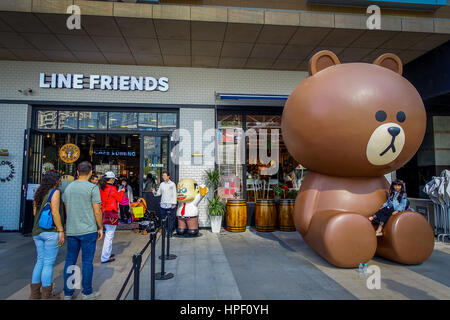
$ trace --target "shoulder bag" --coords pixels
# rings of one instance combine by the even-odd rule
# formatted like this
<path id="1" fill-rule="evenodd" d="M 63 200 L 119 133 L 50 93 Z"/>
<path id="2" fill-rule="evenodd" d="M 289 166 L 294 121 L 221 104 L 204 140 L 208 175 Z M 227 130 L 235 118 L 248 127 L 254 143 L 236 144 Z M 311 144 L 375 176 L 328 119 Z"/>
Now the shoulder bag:
<path id="1" fill-rule="evenodd" d="M 52 229 L 55 227 L 51 211 L 51 200 L 53 195 L 56 190 L 57 189 L 53 189 L 50 194 L 48 198 L 47 202 L 40 212 L 39 222 L 39 226 L 43 229 Z"/>

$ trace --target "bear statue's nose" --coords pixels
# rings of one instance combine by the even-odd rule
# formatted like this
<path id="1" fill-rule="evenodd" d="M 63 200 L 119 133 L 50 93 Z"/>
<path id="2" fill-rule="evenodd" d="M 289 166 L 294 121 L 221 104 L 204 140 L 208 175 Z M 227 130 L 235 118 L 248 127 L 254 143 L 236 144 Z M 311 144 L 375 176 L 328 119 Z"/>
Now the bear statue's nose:
<path id="1" fill-rule="evenodd" d="M 394 137 L 396 137 L 400 132 L 400 128 L 396 127 L 390 127 L 389 126 L 388 131 L 390 134 L 391 135 Z"/>

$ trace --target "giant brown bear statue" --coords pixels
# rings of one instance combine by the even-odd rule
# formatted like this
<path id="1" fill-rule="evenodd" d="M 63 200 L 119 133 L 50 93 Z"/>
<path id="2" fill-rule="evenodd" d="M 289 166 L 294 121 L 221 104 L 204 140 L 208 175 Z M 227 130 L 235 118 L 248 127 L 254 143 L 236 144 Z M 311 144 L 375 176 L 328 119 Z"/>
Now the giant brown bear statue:
<path id="1" fill-rule="evenodd" d="M 434 246 L 434 236 L 431 227 L 423 216 L 412 211 L 405 211 L 390 218 L 384 228 L 382 237 L 377 239 L 374 228 L 367 218 L 376 212 L 386 200 L 386 195 L 389 185 L 384 175 L 401 167 L 413 157 L 421 144 L 426 129 L 426 112 L 420 95 L 410 82 L 402 76 L 402 63 L 398 56 L 388 53 L 382 55 L 372 63 L 341 63 L 333 52 L 325 50 L 315 54 L 309 61 L 309 76 L 295 88 L 285 105 L 282 118 L 282 132 L 285 143 L 291 155 L 309 170 L 301 186 L 295 202 L 294 224 L 306 243 L 330 263 L 338 267 L 351 268 L 368 261 L 376 254 L 382 257 L 404 264 L 417 264 L 426 260 L 432 253 Z"/>

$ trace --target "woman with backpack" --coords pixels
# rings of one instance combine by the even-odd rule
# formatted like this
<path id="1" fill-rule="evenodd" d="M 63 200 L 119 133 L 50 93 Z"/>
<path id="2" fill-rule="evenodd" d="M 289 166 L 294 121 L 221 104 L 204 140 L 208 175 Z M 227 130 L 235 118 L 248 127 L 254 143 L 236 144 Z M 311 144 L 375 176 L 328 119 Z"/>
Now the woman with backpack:
<path id="1" fill-rule="evenodd" d="M 106 229 L 101 258 L 101 263 L 106 263 L 115 261 L 114 254 L 111 254 L 112 247 L 112 243 L 119 218 L 118 209 L 118 203 L 123 201 L 125 194 L 124 189 L 118 191 L 116 186 L 114 184 L 117 179 L 113 172 L 109 171 L 99 180 L 100 193 L 102 202 L 103 224 Z"/>
<path id="2" fill-rule="evenodd" d="M 42 177 L 41 183 L 34 196 L 33 207 L 34 222 L 32 232 L 33 239 L 35 243 L 37 252 L 37 260 L 32 275 L 32 281 L 30 285 L 31 293 L 29 299 L 60 299 L 60 297 L 52 294 L 52 289 L 53 267 L 58 253 L 59 247 L 64 244 L 63 214 L 63 207 L 59 187 L 61 183 L 61 174 L 55 170 L 48 170 Z M 43 224 L 41 215 L 43 219 L 48 218 L 47 221 L 54 220 L 47 228 L 43 228 Z"/>

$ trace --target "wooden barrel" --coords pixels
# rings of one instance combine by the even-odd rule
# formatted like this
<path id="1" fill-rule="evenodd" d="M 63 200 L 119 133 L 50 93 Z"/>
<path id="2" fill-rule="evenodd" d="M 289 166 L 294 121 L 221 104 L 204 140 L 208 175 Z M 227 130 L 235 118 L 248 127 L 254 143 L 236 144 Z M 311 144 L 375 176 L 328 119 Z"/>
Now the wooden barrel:
<path id="1" fill-rule="evenodd" d="M 256 203 L 255 220 L 256 230 L 262 232 L 271 232 L 275 231 L 275 227 L 277 222 L 277 216 L 276 205 L 274 200 L 267 200 L 257 200 Z"/>
<path id="2" fill-rule="evenodd" d="M 279 230 L 282 231 L 296 231 L 295 226 L 293 220 L 294 208 L 295 200 L 293 199 L 282 199 L 279 201 L 278 208 L 278 220 Z"/>
<path id="3" fill-rule="evenodd" d="M 245 232 L 246 228 L 247 220 L 247 210 L 246 201 L 243 199 L 228 199 L 227 203 L 226 218 L 226 229 L 231 232 Z"/>

